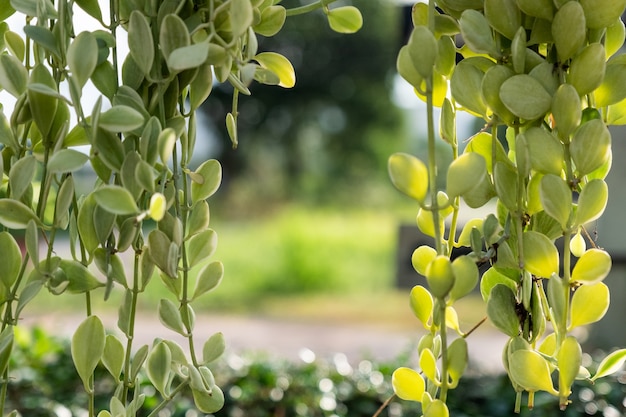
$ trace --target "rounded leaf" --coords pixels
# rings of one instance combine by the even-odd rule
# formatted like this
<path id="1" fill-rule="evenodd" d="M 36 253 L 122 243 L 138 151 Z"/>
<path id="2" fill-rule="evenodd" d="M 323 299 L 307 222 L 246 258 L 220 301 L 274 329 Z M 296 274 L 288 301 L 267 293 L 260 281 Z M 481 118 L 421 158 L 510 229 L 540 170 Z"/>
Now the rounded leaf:
<path id="1" fill-rule="evenodd" d="M 428 189 L 428 170 L 425 164 L 417 158 L 411 155 L 404 153 L 395 153 L 389 158 L 388 165 L 389 174 L 392 182 L 397 189 L 410 197 L 414 198 L 419 202 L 423 202 L 426 197 Z"/>
<path id="2" fill-rule="evenodd" d="M 409 54 L 412 60 L 412 64 L 421 76 L 421 77 L 426 78 L 430 77 L 433 73 L 434 66 L 438 55 L 438 48 L 437 41 L 431 31 L 426 26 L 416 26 L 412 32 L 407 45 Z"/>
<path id="3" fill-rule="evenodd" d="M 585 253 L 586 249 L 586 243 L 584 238 L 579 230 L 575 235 L 571 238 L 569 243 L 570 251 L 574 256 L 579 258 Z"/>
<path id="4" fill-rule="evenodd" d="M 459 21 L 460 30 L 464 40 L 468 47 L 473 51 L 479 54 L 487 54 L 496 57 L 499 53 L 489 22 L 483 14 L 476 10 L 468 9 L 463 12 Z"/>
<path id="5" fill-rule="evenodd" d="M 258 33 L 264 36 L 269 37 L 276 35 L 282 28 L 286 19 L 286 9 L 282 6 L 278 5 L 274 5 L 266 8 L 261 12 L 261 21 L 253 26 L 254 32 Z"/>
<path id="6" fill-rule="evenodd" d="M 487 169 L 485 159 L 480 155 L 471 151 L 470 153 L 465 153 L 451 163 L 448 169 L 447 176 L 447 193 L 450 198 L 466 194 L 479 185 L 487 174 Z"/>
<path id="7" fill-rule="evenodd" d="M 592 29 L 602 29 L 612 25 L 622 14 L 626 5 L 626 0 L 580 0 L 580 3 L 584 12 L 587 26 Z"/>
<path id="8" fill-rule="evenodd" d="M 8 289 L 12 287 L 18 276 L 21 268 L 22 260 L 22 256 L 20 248 L 15 239 L 10 233 L 5 231 L 0 233 L 0 253 L 2 253 L 2 262 L 0 262 L 0 282 Z"/>
<path id="9" fill-rule="evenodd" d="M 572 211 L 572 193 L 566 182 L 560 177 L 551 174 L 547 174 L 541 179 L 540 190 L 540 199 L 545 212 L 559 222 L 563 230 L 568 229 L 569 221 Z"/>
<path id="10" fill-rule="evenodd" d="M 349 34 L 354 33 L 361 29 L 363 22 L 363 18 L 359 9 L 353 6 L 340 6 L 342 7 L 337 7 L 328 11 L 327 17 L 330 28 L 335 32 Z"/>
<path id="11" fill-rule="evenodd" d="M 125 352 L 122 343 L 115 335 L 110 334 L 106 336 L 105 342 L 105 346 L 102 357 L 102 363 L 113 377 L 118 380 L 124 365 Z"/>
<path id="12" fill-rule="evenodd" d="M 598 321 L 605 315 L 609 307 L 610 299 L 609 288 L 602 282 L 590 285 L 582 285 L 575 291 L 571 301 L 571 312 L 570 316 L 569 329 L 584 325 L 590 324 Z"/>
<path id="13" fill-rule="evenodd" d="M 443 298 L 449 293 L 453 286 L 455 281 L 455 277 L 453 268 L 449 258 L 440 254 L 429 264 L 426 270 L 426 277 L 430 291 L 436 298 Z"/>
<path id="14" fill-rule="evenodd" d="M 425 276 L 427 267 L 437 255 L 436 249 L 426 245 L 422 245 L 416 249 L 413 253 L 411 258 L 413 267 L 420 275 Z"/>
<path id="15" fill-rule="evenodd" d="M 506 37 L 511 40 L 515 37 L 516 33 L 521 25 L 521 12 L 517 5 L 515 0 L 485 0 L 484 7 L 485 16 L 492 28 Z"/>
<path id="16" fill-rule="evenodd" d="M 434 304 L 432 296 L 428 290 L 421 286 L 418 285 L 413 287 L 410 293 L 410 305 L 413 312 L 423 325 L 426 330 L 430 328 L 429 322 L 433 312 L 433 308 Z"/>
<path id="17" fill-rule="evenodd" d="M 193 294 L 192 300 L 216 288 L 220 283 L 224 274 L 224 268 L 221 262 L 216 261 L 204 266 L 198 273 L 195 288 Z"/>
<path id="18" fill-rule="evenodd" d="M 145 120 L 143 115 L 132 107 L 125 105 L 116 105 L 111 108 L 99 116 L 99 127 L 110 132 L 128 132 L 134 130 L 143 126 Z"/>
<path id="19" fill-rule="evenodd" d="M 91 377 L 103 354 L 105 346 L 105 332 L 104 327 L 100 319 L 92 314 L 79 325 L 74 334 L 71 341 L 71 355 L 76 369 L 82 381 L 87 392 L 92 392 Z"/>
<path id="20" fill-rule="evenodd" d="M 172 355 L 168 345 L 162 341 L 161 341 L 152 349 L 146 363 L 146 369 L 148 377 L 154 388 L 166 398 L 169 394 L 169 384 Z"/>
<path id="21" fill-rule="evenodd" d="M 221 389 L 216 385 L 212 385 L 210 393 L 198 390 L 192 389 L 192 395 L 196 406 L 201 412 L 210 414 L 215 413 L 223 407 L 224 403 L 224 395 Z"/>
<path id="22" fill-rule="evenodd" d="M 576 169 L 581 176 L 588 174 L 600 167 L 610 158 L 611 135 L 604 122 L 600 119 L 593 119 L 581 125 L 575 132 L 571 141 L 570 148 L 571 157 L 575 164 Z"/>
<path id="23" fill-rule="evenodd" d="M 579 373 L 582 360 L 582 349 L 576 338 L 572 336 L 568 336 L 563 341 L 560 347 L 557 357 L 557 361 L 559 373 L 559 393 L 561 406 L 566 406 L 568 403 L 567 399 L 571 393 L 571 387 Z"/>
<path id="24" fill-rule="evenodd" d="M 573 85 L 565 83 L 559 86 L 553 98 L 552 107 L 553 116 L 560 136 L 566 138 L 580 125 L 582 116 L 581 101 L 577 89 Z"/>
<path id="25" fill-rule="evenodd" d="M 72 42 L 67 51 L 67 62 L 73 77 L 77 82 L 81 89 L 91 77 L 98 63 L 98 45 L 95 36 L 90 32 L 85 31 L 80 33 Z M 146 49 L 152 49 L 150 46 Z"/>
<path id="26" fill-rule="evenodd" d="M 455 280 L 454 286 L 450 292 L 450 300 L 457 300 L 467 295 L 472 292 L 478 283 L 479 277 L 479 271 L 475 261 L 470 256 L 458 256 L 452 263 L 452 267 L 454 272 Z"/>
<path id="27" fill-rule="evenodd" d="M 203 363 L 207 364 L 214 361 L 220 357 L 224 353 L 226 346 L 224 337 L 222 333 L 218 332 L 209 337 L 203 346 L 202 356 L 203 358 Z"/>
<path id="28" fill-rule="evenodd" d="M 142 12 L 134 9 L 130 15 L 128 26 L 128 43 L 131 57 L 139 70 L 145 75 L 149 73 L 152 67 L 155 55 L 153 45 L 154 43 L 150 26 L 147 19 Z"/>
<path id="29" fill-rule="evenodd" d="M 9 229 L 25 229 L 31 220 L 40 225 L 42 224 L 38 217 L 34 213 L 32 209 L 19 201 L 9 198 L 2 198 L 0 201 L 0 223 Z"/>
<path id="30" fill-rule="evenodd" d="M 392 377 L 392 384 L 395 394 L 401 399 L 405 400 L 421 402 L 425 389 L 425 382 L 422 376 L 414 370 L 406 367 L 400 367 L 393 372 Z"/>
<path id="31" fill-rule="evenodd" d="M 48 169 L 50 173 L 63 173 L 76 171 L 83 167 L 89 159 L 88 155 L 73 149 L 60 149 L 51 156 L 48 162 Z"/>
<path id="32" fill-rule="evenodd" d="M 532 76 L 525 74 L 520 74 L 512 77 L 503 82 L 500 91 L 500 98 L 506 107 L 515 115 L 526 120 L 534 120 L 542 117 L 550 110 L 552 98 L 543 86 Z"/>
<path id="33" fill-rule="evenodd" d="M 519 333 L 520 325 L 516 310 L 516 301 L 514 293 L 508 286 L 501 284 L 496 284 L 490 292 L 487 302 L 487 315 L 489 319 L 498 329 L 511 337 L 516 337 Z"/>
<path id="34" fill-rule="evenodd" d="M 222 169 L 220 164 L 217 160 L 211 159 L 213 160 L 208 160 L 203 163 L 196 169 L 195 174 L 192 178 L 191 191 L 191 196 L 194 203 L 208 198 L 216 192 L 221 182 L 222 176 Z"/>
<path id="35" fill-rule="evenodd" d="M 559 267 L 559 254 L 557 249 L 551 240 L 543 234 L 533 231 L 527 231 L 523 233 L 524 268 L 537 277 L 549 278 L 553 273 L 558 275 Z"/>
<path id="36" fill-rule="evenodd" d="M 583 46 L 587 37 L 587 31 L 585 15 L 583 8 L 578 1 L 567 1 L 556 13 L 552 22 L 552 34 L 557 51 L 559 61 L 563 63 L 576 54 L 579 49 Z"/>
<path id="37" fill-rule="evenodd" d="M 585 184 L 579 195 L 578 201 L 578 205 L 576 213 L 576 225 L 583 225 L 600 217 L 606 208 L 608 201 L 608 186 L 604 180 L 599 179 L 595 179 Z"/>
<path id="38" fill-rule="evenodd" d="M 552 383 L 550 367 L 546 359 L 538 353 L 532 350 L 519 349 L 512 353 L 509 358 L 509 374 L 514 382 L 529 392 L 544 391 L 556 396 L 558 393 L 554 388 Z"/>
<path id="39" fill-rule="evenodd" d="M 574 86 L 579 95 L 582 96 L 590 93 L 600 86 L 604 78 L 606 65 L 606 55 L 604 46 L 599 43 L 593 43 L 584 48 L 581 52 L 572 59 L 567 79 L 570 84 Z"/>
<path id="40" fill-rule="evenodd" d="M 262 67 L 271 71 L 279 77 L 280 81 L 278 85 L 285 88 L 290 88 L 294 87 L 296 81 L 294 68 L 287 58 L 280 54 L 273 52 L 264 52 L 256 55 L 254 58 Z"/>
<path id="41" fill-rule="evenodd" d="M 596 373 L 591 379 L 593 382 L 597 379 L 611 374 L 621 369 L 623 365 L 626 360 L 626 349 L 618 349 L 607 356 L 602 360 L 598 366 Z"/>
<path id="42" fill-rule="evenodd" d="M 584 284 L 592 284 L 604 280 L 611 270 L 612 262 L 610 255 L 605 251 L 597 248 L 593 248 L 586 251 L 577 261 L 572 271 L 571 280 Z"/>
<path id="43" fill-rule="evenodd" d="M 114 185 L 106 185 L 99 188 L 92 193 L 97 203 L 108 212 L 119 215 L 130 215 L 137 214 L 139 210 L 133 197 L 128 190 L 120 186 Z"/>

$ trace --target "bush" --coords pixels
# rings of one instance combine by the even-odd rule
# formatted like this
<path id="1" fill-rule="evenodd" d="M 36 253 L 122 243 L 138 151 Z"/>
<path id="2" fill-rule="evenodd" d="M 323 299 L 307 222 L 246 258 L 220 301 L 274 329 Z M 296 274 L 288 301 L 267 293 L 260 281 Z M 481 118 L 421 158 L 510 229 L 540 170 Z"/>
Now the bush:
<path id="1" fill-rule="evenodd" d="M 390 382 L 392 371 L 409 360 L 406 356 L 382 363 L 366 359 L 352 365 L 343 354 L 338 354 L 328 360 L 316 359 L 311 355 L 302 355 L 305 360 L 298 362 L 271 359 L 261 356 L 239 356 L 231 353 L 214 366 L 226 396 L 224 408 L 216 413 L 214 417 L 264 417 L 287 416 L 328 417 L 372 417 L 393 392 Z M 38 328 L 29 332 L 20 331 L 16 341 L 16 351 L 13 357 L 7 401 L 24 416 L 51 416 L 82 415 L 87 399 L 80 380 L 74 369 L 69 351 L 69 341 L 49 336 Z M 536 393 L 535 410 L 522 409 L 520 416 L 546 417 L 556 415 L 566 417 L 600 414 L 609 417 L 625 414 L 626 376 L 618 374 L 595 385 L 584 383 L 574 384 L 572 402 L 565 412 L 558 412 L 558 399 L 545 393 Z M 511 414 L 516 395 L 505 375 L 482 375 L 476 372 L 462 380 L 458 389 L 452 392 L 448 400 L 451 415 L 458 417 L 493 417 Z M 419 412 L 419 404 L 393 399 L 381 413 L 380 417 L 396 417 L 414 415 Z M 185 417 L 202 415 L 193 408 L 193 398 L 182 397 L 162 416 Z M 142 388 L 147 397 L 141 415 L 145 415 L 161 401 L 152 387 L 147 384 Z M 97 379 L 103 383 L 98 392 L 113 390 L 115 385 L 107 386 L 106 371 L 101 369 Z M 96 408 L 105 408 L 108 395 L 96 398 Z"/>

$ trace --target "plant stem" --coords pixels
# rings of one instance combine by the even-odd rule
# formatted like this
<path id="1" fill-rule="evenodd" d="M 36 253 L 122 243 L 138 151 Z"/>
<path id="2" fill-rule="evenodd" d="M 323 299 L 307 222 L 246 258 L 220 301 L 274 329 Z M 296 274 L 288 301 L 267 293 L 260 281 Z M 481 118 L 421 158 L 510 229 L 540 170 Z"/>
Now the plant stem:
<path id="1" fill-rule="evenodd" d="M 317 9 L 322 8 L 338 0 L 318 0 L 318 1 L 310 3 L 306 5 L 298 7 L 291 9 L 287 9 L 286 14 L 288 16 L 292 16 L 299 15 L 311 12 Z"/>

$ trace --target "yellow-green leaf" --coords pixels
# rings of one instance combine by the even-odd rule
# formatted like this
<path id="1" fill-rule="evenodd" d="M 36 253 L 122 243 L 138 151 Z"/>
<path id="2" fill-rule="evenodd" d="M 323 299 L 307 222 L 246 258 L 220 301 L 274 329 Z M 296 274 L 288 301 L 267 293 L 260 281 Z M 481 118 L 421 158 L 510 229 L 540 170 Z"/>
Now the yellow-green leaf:
<path id="1" fill-rule="evenodd" d="M 294 69 L 290 61 L 282 55 L 274 52 L 264 52 L 256 55 L 254 58 L 261 66 L 273 72 L 279 77 L 280 81 L 278 85 L 285 88 L 291 88 L 295 86 L 296 78 Z"/>
<path id="2" fill-rule="evenodd" d="M 406 367 L 400 367 L 393 372 L 392 377 L 392 384 L 395 394 L 401 399 L 405 400 L 421 402 L 425 389 L 425 382 L 422 376 L 414 370 Z"/>

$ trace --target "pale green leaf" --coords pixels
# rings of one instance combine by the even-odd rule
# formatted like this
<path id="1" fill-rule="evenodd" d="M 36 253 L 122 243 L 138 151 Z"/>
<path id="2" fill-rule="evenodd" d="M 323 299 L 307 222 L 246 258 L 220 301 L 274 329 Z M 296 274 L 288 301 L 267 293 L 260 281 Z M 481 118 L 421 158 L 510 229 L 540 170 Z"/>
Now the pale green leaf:
<path id="1" fill-rule="evenodd" d="M 91 380 L 92 375 L 96 367 L 100 361 L 105 347 L 105 332 L 103 324 L 98 317 L 92 315 L 83 321 L 76 330 L 72 338 L 71 345 L 71 353 L 74 364 L 87 392 L 93 392 L 93 384 Z"/>

